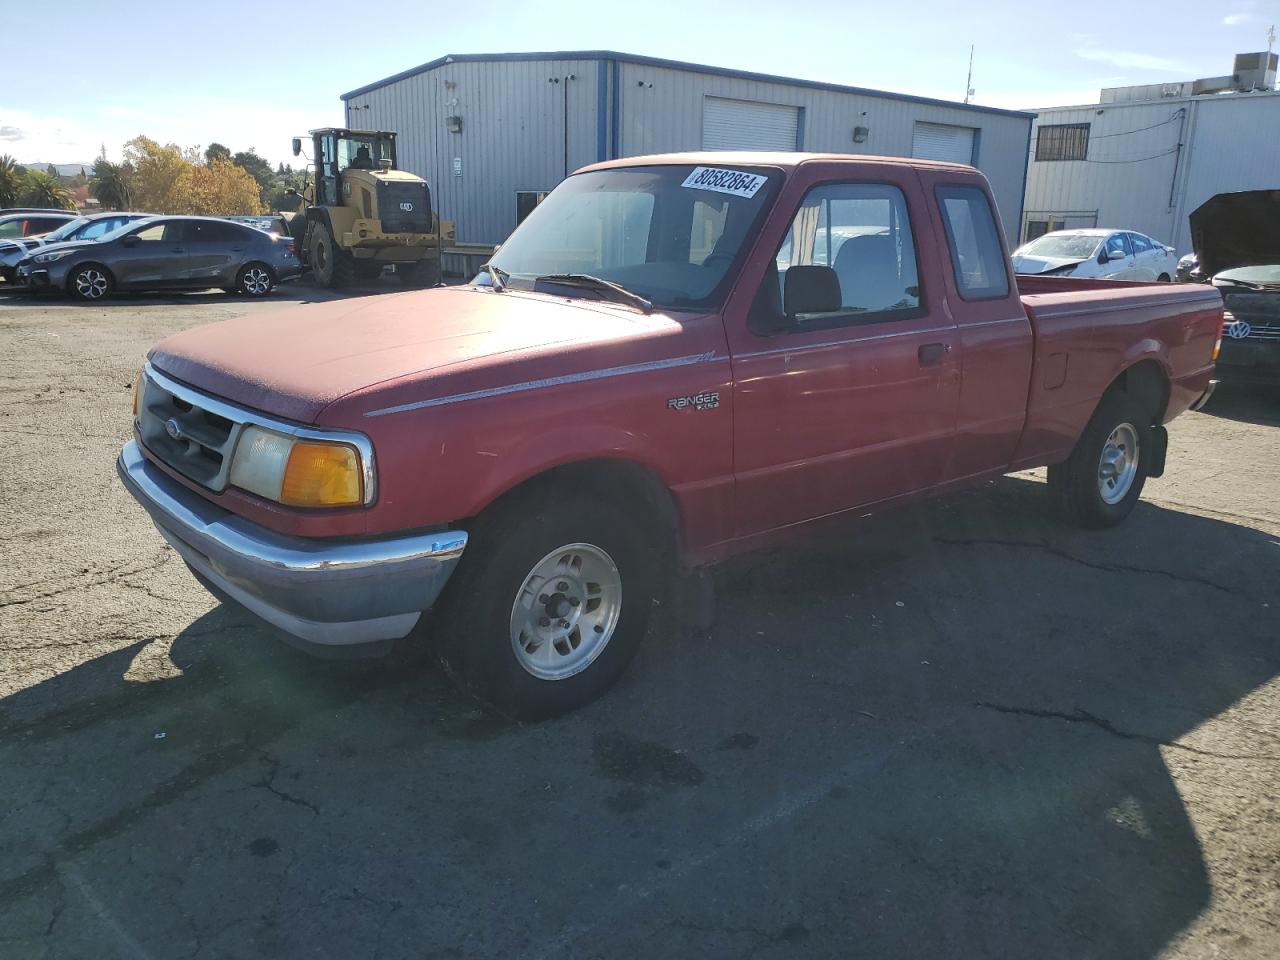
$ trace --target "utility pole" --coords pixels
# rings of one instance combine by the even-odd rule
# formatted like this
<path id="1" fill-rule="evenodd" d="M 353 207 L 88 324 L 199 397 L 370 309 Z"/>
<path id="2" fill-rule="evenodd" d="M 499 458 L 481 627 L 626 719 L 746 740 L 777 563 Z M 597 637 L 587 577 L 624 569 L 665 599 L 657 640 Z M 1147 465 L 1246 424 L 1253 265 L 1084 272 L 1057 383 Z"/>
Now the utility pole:
<path id="1" fill-rule="evenodd" d="M 968 105 L 975 92 L 972 86 L 973 61 L 974 55 L 974 45 L 971 43 L 968 71 L 965 87 L 966 90 L 963 102 Z"/>

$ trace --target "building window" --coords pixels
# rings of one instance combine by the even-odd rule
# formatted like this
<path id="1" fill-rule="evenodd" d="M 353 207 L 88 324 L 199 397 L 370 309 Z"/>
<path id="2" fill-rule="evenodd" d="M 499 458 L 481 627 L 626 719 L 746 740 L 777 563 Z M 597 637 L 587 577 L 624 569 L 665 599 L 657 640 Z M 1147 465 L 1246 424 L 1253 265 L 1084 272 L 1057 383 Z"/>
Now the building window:
<path id="1" fill-rule="evenodd" d="M 516 191 L 516 225 L 521 224 L 533 210 L 537 206 L 548 196 L 549 191 Z"/>
<path id="2" fill-rule="evenodd" d="M 1056 161 L 1085 160 L 1087 154 L 1090 123 L 1076 124 L 1043 125 L 1038 127 L 1035 157 L 1036 161 Z"/>

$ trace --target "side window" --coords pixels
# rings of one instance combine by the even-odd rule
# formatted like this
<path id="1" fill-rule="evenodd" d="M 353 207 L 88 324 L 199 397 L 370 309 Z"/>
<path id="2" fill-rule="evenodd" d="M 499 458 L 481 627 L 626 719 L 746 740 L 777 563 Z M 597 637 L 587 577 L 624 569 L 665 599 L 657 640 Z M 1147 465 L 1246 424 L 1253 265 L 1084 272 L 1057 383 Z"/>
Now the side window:
<path id="1" fill-rule="evenodd" d="M 936 191 L 958 290 L 964 300 L 1002 299 L 1008 296 L 1010 289 L 1006 263 L 994 215 L 985 192 L 976 186 L 960 185 L 938 186 Z"/>
<path id="2" fill-rule="evenodd" d="M 90 240 L 96 240 L 123 225 L 125 221 L 114 218 L 107 218 L 90 222 L 79 231 L 77 239 Z"/>
<path id="3" fill-rule="evenodd" d="M 1133 246 L 1134 252 L 1137 254 L 1148 252 L 1153 248 L 1151 241 L 1143 235 L 1131 233 L 1128 236 Z"/>
<path id="4" fill-rule="evenodd" d="M 867 183 L 841 183 L 815 187 L 806 194 L 775 257 L 783 313 L 803 322 L 819 321 L 826 325 L 899 320 L 919 315 L 922 301 L 913 234 L 904 195 L 895 185 Z"/>
<path id="5" fill-rule="evenodd" d="M 38 218 L 31 221 L 28 230 L 28 234 L 43 234 L 63 226 L 68 220 L 62 219 Z"/>
<path id="6" fill-rule="evenodd" d="M 169 222 L 164 225 L 163 240 L 167 243 L 181 243 L 191 238 L 190 222 L 179 220 Z"/>
<path id="7" fill-rule="evenodd" d="M 1109 235 L 1106 244 L 1107 253 L 1109 257 L 1113 252 L 1118 252 L 1122 257 L 1126 257 L 1130 255 L 1130 249 L 1124 233 L 1120 233 Z"/>
<path id="8" fill-rule="evenodd" d="M 230 223 L 191 221 L 188 224 L 188 242 L 205 243 L 230 243 L 243 242 L 248 239 L 247 231 Z"/>
<path id="9" fill-rule="evenodd" d="M 165 239 L 165 235 L 167 224 L 162 222 L 149 225 L 131 235 L 137 236 L 142 242 L 161 242 Z"/>

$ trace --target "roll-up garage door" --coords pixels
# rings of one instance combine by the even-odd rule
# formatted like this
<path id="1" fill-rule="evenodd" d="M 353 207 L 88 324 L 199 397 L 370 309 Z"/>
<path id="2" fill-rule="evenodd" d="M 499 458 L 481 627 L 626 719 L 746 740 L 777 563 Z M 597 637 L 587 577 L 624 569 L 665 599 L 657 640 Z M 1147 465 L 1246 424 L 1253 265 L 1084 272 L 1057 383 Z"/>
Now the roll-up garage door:
<path id="1" fill-rule="evenodd" d="M 799 108 L 761 102 L 704 97 L 702 148 L 706 150 L 766 150 L 793 151 L 798 149 Z"/>
<path id="2" fill-rule="evenodd" d="M 968 164 L 973 163 L 974 128 L 959 126 L 917 122 L 914 124 L 912 156 L 916 158 Z"/>

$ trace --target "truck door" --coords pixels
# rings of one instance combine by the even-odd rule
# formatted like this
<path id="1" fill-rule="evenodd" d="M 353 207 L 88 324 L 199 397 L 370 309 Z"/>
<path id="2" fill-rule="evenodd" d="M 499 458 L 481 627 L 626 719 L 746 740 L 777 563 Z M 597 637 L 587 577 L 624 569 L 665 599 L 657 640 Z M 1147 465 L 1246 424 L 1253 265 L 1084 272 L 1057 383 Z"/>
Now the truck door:
<path id="1" fill-rule="evenodd" d="M 1008 266 L 1008 257 L 994 207 L 985 188 L 976 177 L 959 178 L 947 172 L 921 170 L 921 181 L 934 200 L 929 209 L 935 222 L 930 236 L 939 248 L 941 294 L 957 324 L 961 363 L 961 379 L 955 440 L 943 479 L 954 480 L 1007 470 L 1024 426 L 1034 346 L 1033 332 Z M 1066 355 L 1060 361 L 1065 377 Z"/>
<path id="2" fill-rule="evenodd" d="M 740 536 L 864 505 L 934 485 L 940 480 L 954 432 L 959 376 L 956 324 L 944 312 L 936 247 L 928 242 L 929 218 L 917 178 L 899 166 L 844 162 L 803 164 L 793 178 L 804 186 L 785 193 L 761 240 L 771 258 L 757 251 L 743 278 L 755 298 L 743 323 L 726 317 L 734 376 L 734 449 L 737 528 Z"/>

